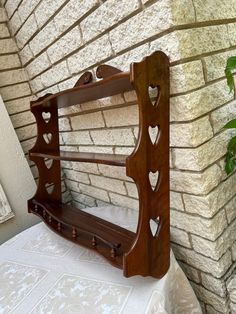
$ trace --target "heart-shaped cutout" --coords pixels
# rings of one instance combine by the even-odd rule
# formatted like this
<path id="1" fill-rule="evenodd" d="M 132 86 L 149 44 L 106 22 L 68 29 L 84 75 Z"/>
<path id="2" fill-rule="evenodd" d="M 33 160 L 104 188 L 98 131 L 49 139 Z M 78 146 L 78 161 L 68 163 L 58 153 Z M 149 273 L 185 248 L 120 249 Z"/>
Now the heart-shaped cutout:
<path id="1" fill-rule="evenodd" d="M 51 113 L 49 112 L 42 112 L 42 116 L 45 122 L 48 123 L 51 117 Z"/>
<path id="2" fill-rule="evenodd" d="M 150 139 L 153 145 L 157 142 L 159 131 L 159 130 L 158 126 L 152 127 L 153 126 L 149 126 L 148 131 Z"/>
<path id="3" fill-rule="evenodd" d="M 160 223 L 160 218 L 158 215 L 158 217 L 154 219 L 150 219 L 149 223 L 151 232 L 154 238 L 155 237 L 158 235 Z"/>
<path id="4" fill-rule="evenodd" d="M 156 173 L 150 171 L 149 174 L 149 181 L 153 191 L 155 191 L 158 183 L 159 175 L 159 171 L 154 172 Z"/>
<path id="5" fill-rule="evenodd" d="M 44 133 L 43 135 L 44 141 L 48 144 L 51 142 L 52 138 L 52 133 Z"/>
<path id="6" fill-rule="evenodd" d="M 53 183 L 46 183 L 45 186 L 46 190 L 48 194 L 52 194 L 55 186 L 54 185 Z"/>
<path id="7" fill-rule="evenodd" d="M 53 159 L 48 159 L 44 158 L 44 162 L 46 167 L 49 169 L 51 168 L 53 163 Z"/>
<path id="8" fill-rule="evenodd" d="M 152 87 L 154 86 L 149 86 L 148 88 L 148 92 L 151 103 L 152 102 L 153 106 L 156 106 L 158 102 L 159 98 L 159 87 L 156 86 Z M 155 101 L 152 101 L 153 99 Z"/>

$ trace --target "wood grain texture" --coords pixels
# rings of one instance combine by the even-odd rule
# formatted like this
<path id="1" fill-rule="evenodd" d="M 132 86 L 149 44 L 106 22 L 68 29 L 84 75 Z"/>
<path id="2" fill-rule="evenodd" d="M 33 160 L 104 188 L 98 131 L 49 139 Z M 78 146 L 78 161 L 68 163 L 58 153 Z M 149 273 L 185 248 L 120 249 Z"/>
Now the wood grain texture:
<path id="1" fill-rule="evenodd" d="M 115 266 L 122 268 L 126 277 L 138 275 L 160 278 L 168 271 L 170 261 L 169 198 L 169 60 L 163 52 L 156 52 L 137 63 L 131 64 L 130 72 L 123 73 L 112 67 L 103 65 L 98 68 L 97 75 L 103 79 L 93 83 L 83 83 L 86 75 L 81 79 L 82 85 L 48 97 L 42 98 L 37 102 L 31 102 L 31 110 L 35 116 L 38 128 L 38 134 L 35 146 L 29 153 L 30 157 L 37 165 L 39 172 L 39 183 L 37 191 L 34 197 L 28 201 L 29 211 L 41 217 L 50 228 L 65 238 L 95 250 L 104 256 Z M 130 156 L 106 154 L 67 152 L 59 151 L 58 108 L 123 92 L 130 90 L 135 90 L 138 98 L 139 116 L 139 130 L 138 139 L 134 151 Z M 61 204 L 61 197 L 60 160 L 69 160 L 81 162 L 94 162 L 126 167 L 126 174 L 133 179 L 137 186 L 139 197 L 139 218 L 136 234 L 75 208 Z M 151 99 L 149 89 L 158 91 L 155 99 Z M 53 160 L 51 168 L 46 166 L 45 158 Z M 45 119 L 44 115 L 49 114 L 49 118 Z"/>

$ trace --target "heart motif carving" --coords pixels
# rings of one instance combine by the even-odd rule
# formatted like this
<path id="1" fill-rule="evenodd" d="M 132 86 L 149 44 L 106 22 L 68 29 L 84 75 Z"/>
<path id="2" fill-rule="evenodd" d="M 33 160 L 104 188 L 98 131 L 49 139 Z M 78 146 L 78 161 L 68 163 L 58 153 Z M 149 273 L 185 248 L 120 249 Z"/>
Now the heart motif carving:
<path id="1" fill-rule="evenodd" d="M 149 86 L 148 91 L 149 97 L 151 102 L 154 107 L 157 106 L 159 100 L 160 94 L 159 87 L 155 86 L 156 87 Z"/>
<path id="2" fill-rule="evenodd" d="M 44 162 L 47 168 L 50 169 L 51 168 L 53 163 L 53 159 L 48 159 L 44 158 Z"/>
<path id="3" fill-rule="evenodd" d="M 48 123 L 51 117 L 51 113 L 49 112 L 42 112 L 42 116 L 45 122 Z"/>
<path id="4" fill-rule="evenodd" d="M 154 173 L 150 171 L 149 174 L 149 181 L 153 191 L 156 189 L 158 183 L 159 175 L 159 171 L 154 172 Z"/>
<path id="5" fill-rule="evenodd" d="M 154 219 L 150 219 L 149 223 L 151 232 L 154 238 L 155 237 L 159 234 L 158 233 L 160 224 L 160 218 L 158 215 L 158 217 Z"/>
<path id="6" fill-rule="evenodd" d="M 153 126 L 149 126 L 148 131 L 150 139 L 153 145 L 157 142 L 158 137 L 159 133 L 159 130 L 158 126 L 152 127 Z"/>
<path id="7" fill-rule="evenodd" d="M 55 186 L 54 185 L 53 183 L 46 183 L 45 186 L 46 190 L 48 194 L 52 194 Z"/>
<path id="8" fill-rule="evenodd" d="M 52 133 L 44 133 L 43 135 L 44 141 L 48 144 L 51 142 L 52 138 Z"/>

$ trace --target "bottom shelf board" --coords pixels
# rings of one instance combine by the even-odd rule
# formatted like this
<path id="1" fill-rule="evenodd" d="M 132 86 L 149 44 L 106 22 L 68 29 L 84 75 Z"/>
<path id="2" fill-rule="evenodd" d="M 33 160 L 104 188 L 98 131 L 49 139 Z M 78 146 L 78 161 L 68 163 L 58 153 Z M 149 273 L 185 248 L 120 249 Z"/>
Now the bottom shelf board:
<path id="1" fill-rule="evenodd" d="M 65 238 L 95 251 L 107 258 L 111 264 L 119 268 L 123 268 L 123 255 L 129 251 L 135 239 L 135 233 L 121 227 L 103 219 L 90 214 L 86 212 L 68 205 L 63 204 L 56 202 L 52 203 L 42 202 L 33 199 L 29 201 L 29 212 L 36 214 L 54 231 Z"/>

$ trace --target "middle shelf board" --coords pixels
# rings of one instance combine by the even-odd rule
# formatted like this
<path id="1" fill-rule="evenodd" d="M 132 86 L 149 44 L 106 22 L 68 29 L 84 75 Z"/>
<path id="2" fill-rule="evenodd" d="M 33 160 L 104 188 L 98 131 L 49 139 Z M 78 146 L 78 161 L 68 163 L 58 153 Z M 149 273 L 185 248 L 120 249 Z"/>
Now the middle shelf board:
<path id="1" fill-rule="evenodd" d="M 77 161 L 84 162 L 88 162 L 95 163 L 112 165 L 117 166 L 125 166 L 126 164 L 126 158 L 129 156 L 125 155 L 106 154 L 98 153 L 77 152 L 65 151 L 62 151 L 58 152 L 48 152 L 44 153 L 38 152 L 30 152 L 30 156 L 35 157 L 39 157 L 57 160 Z"/>

